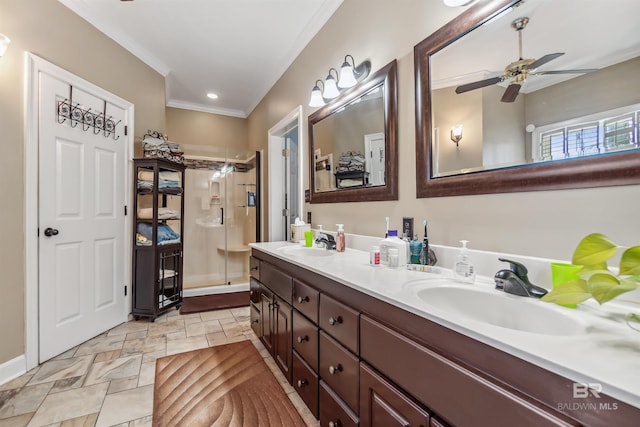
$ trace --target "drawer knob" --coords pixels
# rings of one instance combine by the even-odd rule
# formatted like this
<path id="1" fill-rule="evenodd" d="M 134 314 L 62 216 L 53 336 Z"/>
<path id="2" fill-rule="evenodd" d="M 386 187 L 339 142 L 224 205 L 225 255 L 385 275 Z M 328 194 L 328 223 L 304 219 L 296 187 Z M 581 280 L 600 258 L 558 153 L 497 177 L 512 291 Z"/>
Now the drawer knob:
<path id="1" fill-rule="evenodd" d="M 259 267 L 257 266 L 253 266 L 255 267 L 251 267 L 251 271 L 255 271 L 258 270 Z"/>
<path id="2" fill-rule="evenodd" d="M 333 326 L 337 324 L 342 323 L 342 319 L 341 316 L 336 316 L 338 317 L 330 317 L 328 320 L 329 325 Z"/>
<path id="3" fill-rule="evenodd" d="M 331 375 L 334 375 L 342 371 L 342 367 L 339 363 L 337 366 L 329 366 L 328 370 Z"/>
<path id="4" fill-rule="evenodd" d="M 309 302 L 309 298 L 308 296 L 302 297 L 301 296 L 297 298 L 298 303 L 303 304 L 301 303 Z"/>
<path id="5" fill-rule="evenodd" d="M 252 323 L 256 324 L 260 322 L 259 321 L 258 319 L 254 319 L 253 321 L 252 319 Z"/>
<path id="6" fill-rule="evenodd" d="M 308 336 L 306 334 L 305 336 L 301 336 L 297 337 L 297 339 L 298 343 L 302 343 L 309 340 Z"/>
<path id="7" fill-rule="evenodd" d="M 341 425 L 339 421 L 330 421 L 328 424 L 329 427 L 340 427 Z"/>
<path id="8" fill-rule="evenodd" d="M 302 388 L 309 383 L 308 382 L 306 379 L 301 379 L 303 380 L 298 380 L 297 385 L 300 388 Z"/>

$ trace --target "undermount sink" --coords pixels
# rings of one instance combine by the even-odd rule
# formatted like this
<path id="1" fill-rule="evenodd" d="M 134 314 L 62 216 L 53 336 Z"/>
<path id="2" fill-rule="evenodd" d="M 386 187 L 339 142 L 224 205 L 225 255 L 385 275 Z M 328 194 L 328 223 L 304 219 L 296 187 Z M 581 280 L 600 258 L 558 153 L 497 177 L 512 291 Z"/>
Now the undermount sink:
<path id="1" fill-rule="evenodd" d="M 514 330 L 539 334 L 564 336 L 571 335 L 578 335 L 586 333 L 585 325 L 570 315 L 562 312 L 560 308 L 536 299 L 516 296 L 465 286 L 437 286 L 418 290 L 417 295 L 420 300 L 437 311 L 451 313 L 457 318 L 465 318 L 475 321 Z"/>
<path id="2" fill-rule="evenodd" d="M 321 257 L 325 257 L 333 255 L 335 251 L 322 248 L 315 247 L 293 246 L 286 246 L 279 249 L 282 253 L 291 256 L 302 256 Z"/>

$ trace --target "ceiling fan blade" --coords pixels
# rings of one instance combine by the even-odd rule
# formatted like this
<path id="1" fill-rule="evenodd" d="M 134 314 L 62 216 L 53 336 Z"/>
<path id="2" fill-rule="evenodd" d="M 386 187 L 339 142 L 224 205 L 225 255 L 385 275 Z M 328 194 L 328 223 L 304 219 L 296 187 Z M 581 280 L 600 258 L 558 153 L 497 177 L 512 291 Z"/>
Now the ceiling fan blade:
<path id="1" fill-rule="evenodd" d="M 521 84 L 515 83 L 513 83 L 508 86 L 503 95 L 501 99 L 502 102 L 514 102 L 518 95 L 521 88 Z"/>
<path id="2" fill-rule="evenodd" d="M 565 54 L 563 53 L 551 53 L 553 54 L 548 54 L 538 59 L 532 63 L 527 66 L 523 67 L 526 69 L 535 69 L 561 56 Z"/>
<path id="3" fill-rule="evenodd" d="M 454 90 L 458 94 L 488 86 L 501 82 L 503 79 L 502 75 L 498 77 L 495 77 L 463 85 L 459 86 Z"/>
<path id="4" fill-rule="evenodd" d="M 547 71 L 543 71 L 531 73 L 531 74 L 535 75 L 556 74 L 578 74 L 589 73 L 594 72 L 599 70 L 597 69 L 574 69 L 572 70 L 567 70 Z"/>

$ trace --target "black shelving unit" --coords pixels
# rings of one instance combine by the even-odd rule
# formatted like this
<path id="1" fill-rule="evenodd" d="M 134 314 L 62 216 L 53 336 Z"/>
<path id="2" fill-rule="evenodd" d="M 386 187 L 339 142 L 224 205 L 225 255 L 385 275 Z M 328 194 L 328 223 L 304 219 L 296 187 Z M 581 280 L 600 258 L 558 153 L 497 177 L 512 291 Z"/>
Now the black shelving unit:
<path id="1" fill-rule="evenodd" d="M 134 198 L 133 215 L 134 219 L 133 244 L 133 302 L 132 313 L 135 319 L 147 316 L 152 322 L 161 314 L 172 308 L 179 309 L 182 302 L 183 250 L 184 227 L 183 223 L 184 207 L 184 165 L 161 159 L 134 159 Z"/>

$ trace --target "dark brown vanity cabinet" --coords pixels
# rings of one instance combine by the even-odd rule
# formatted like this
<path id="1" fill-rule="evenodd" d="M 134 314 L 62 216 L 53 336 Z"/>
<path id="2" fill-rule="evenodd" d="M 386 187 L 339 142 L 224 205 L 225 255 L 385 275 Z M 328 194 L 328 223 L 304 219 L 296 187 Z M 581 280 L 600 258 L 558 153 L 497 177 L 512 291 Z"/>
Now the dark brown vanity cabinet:
<path id="1" fill-rule="evenodd" d="M 598 398 L 571 400 L 573 381 L 512 355 L 306 269 L 280 259 L 255 248 L 252 262 L 260 267 L 253 272 L 251 290 L 258 289 L 261 294 L 252 296 L 252 316 L 262 320 L 260 310 L 269 310 L 269 303 L 285 304 L 283 293 L 288 294 L 291 306 L 292 350 L 292 385 L 323 427 L 352 426 L 369 427 L 417 426 L 426 427 L 473 426 L 537 427 L 544 426 L 637 426 L 640 419 L 640 409 L 602 394 Z M 565 402 L 617 409 L 612 411 L 560 409 L 558 404 Z M 261 337 L 273 355 L 276 338 L 266 339 L 266 335 Z M 281 368 L 286 359 L 276 360 Z M 259 270 L 262 281 L 258 283 L 256 275 Z"/>
<path id="2" fill-rule="evenodd" d="M 133 220 L 132 313 L 135 319 L 146 316 L 152 321 L 161 314 L 172 308 L 179 308 L 182 301 L 183 235 L 184 194 L 183 189 L 185 165 L 161 159 L 144 158 L 133 160 L 134 185 L 133 192 Z"/>
<path id="3" fill-rule="evenodd" d="M 251 269 L 250 291 L 251 313 L 252 328 L 271 355 L 289 383 L 292 383 L 292 309 L 290 304 L 292 288 L 292 278 L 267 264 L 263 266 L 257 259 L 251 258 L 250 266 L 259 266 Z M 256 275 L 264 280 L 264 283 L 257 280 Z"/>

